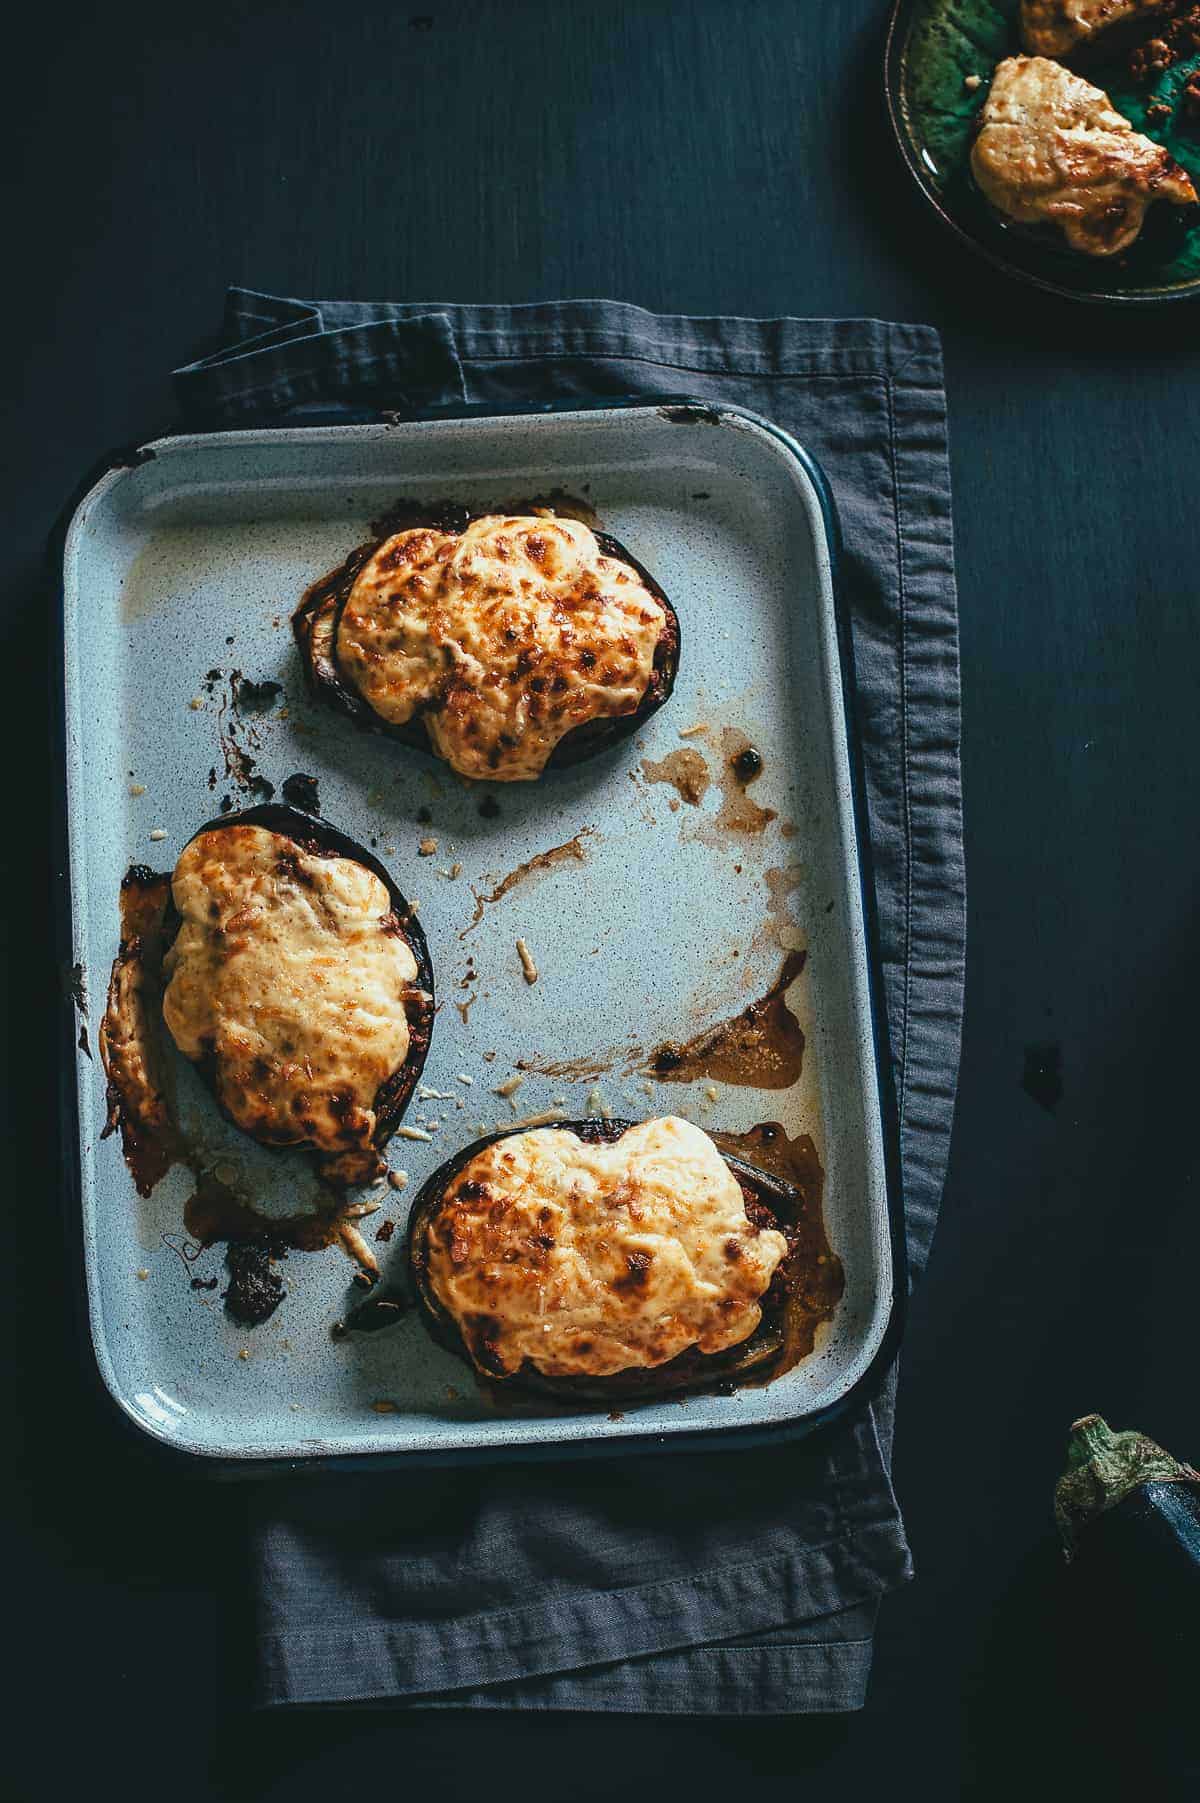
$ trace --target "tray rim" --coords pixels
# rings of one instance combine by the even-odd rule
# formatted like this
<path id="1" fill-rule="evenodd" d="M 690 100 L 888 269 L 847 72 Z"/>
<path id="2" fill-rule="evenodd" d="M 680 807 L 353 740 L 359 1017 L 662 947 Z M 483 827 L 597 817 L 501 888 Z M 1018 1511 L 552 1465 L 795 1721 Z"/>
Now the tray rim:
<path id="1" fill-rule="evenodd" d="M 869 1402 L 879 1390 L 897 1352 L 907 1311 L 908 1269 L 901 1182 L 900 1131 L 887 1020 L 861 739 L 857 728 L 856 677 L 850 619 L 842 575 L 842 536 L 836 504 L 821 465 L 789 432 L 749 408 L 683 393 L 558 398 L 548 402 L 486 403 L 402 410 L 348 405 L 332 413 L 327 404 L 307 420 L 303 409 L 249 419 L 240 426 L 169 433 L 107 453 L 82 477 L 46 542 L 46 588 L 53 612 L 51 756 L 59 805 L 55 811 L 56 921 L 63 1032 L 58 1087 L 63 1180 L 59 1191 L 75 1300 L 75 1329 L 87 1346 L 86 1364 L 105 1411 L 144 1455 L 193 1475 L 229 1479 L 310 1472 L 382 1470 L 555 1461 L 787 1444 L 823 1430 Z M 837 649 L 859 899 L 864 933 L 866 995 L 879 1112 L 892 1285 L 884 1325 L 869 1365 L 844 1393 L 822 1407 L 763 1425 L 685 1427 L 668 1435 L 653 1432 L 465 1448 L 429 1448 L 413 1451 L 266 1453 L 184 1444 L 129 1408 L 97 1334 L 98 1306 L 93 1265 L 79 1227 L 82 1209 L 82 1174 L 77 1077 L 76 1009 L 72 984 L 75 914 L 71 878 L 68 799 L 65 557 L 75 527 L 102 495 L 159 454 L 216 442 L 297 442 L 313 434 L 345 437 L 346 428 L 645 411 L 660 414 L 666 409 L 686 409 L 710 425 L 746 423 L 775 441 L 810 487 L 824 534 Z"/>

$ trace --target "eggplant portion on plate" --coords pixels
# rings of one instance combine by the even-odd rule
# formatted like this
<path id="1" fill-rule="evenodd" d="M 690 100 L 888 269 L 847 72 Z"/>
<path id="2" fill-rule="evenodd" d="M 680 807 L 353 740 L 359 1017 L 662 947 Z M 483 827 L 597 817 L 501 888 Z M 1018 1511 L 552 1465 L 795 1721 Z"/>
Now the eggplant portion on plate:
<path id="1" fill-rule="evenodd" d="M 426 1060 L 434 1015 L 433 974 L 424 934 L 388 871 L 370 852 L 320 818 L 281 804 L 266 804 L 206 822 L 184 847 L 169 881 L 141 873 L 140 891 L 156 895 L 158 916 L 124 939 L 114 970 L 101 1042 L 110 1085 L 110 1125 L 122 1124 L 129 1154 L 129 1127 L 156 1117 L 156 1098 L 140 1093 L 142 1084 L 156 1085 L 154 1054 L 143 1052 L 161 1021 L 182 1054 L 196 1065 L 227 1119 L 263 1145 L 314 1153 L 321 1176 L 336 1187 L 366 1183 L 384 1168 L 380 1154 L 402 1118 Z"/>
<path id="2" fill-rule="evenodd" d="M 799 1279 L 793 1222 L 805 1203 L 795 1187 L 722 1151 L 694 1124 L 671 1117 L 643 1122 L 592 1119 L 497 1133 L 467 1147 L 429 1177 L 413 1202 L 407 1256 L 423 1319 L 435 1338 L 491 1383 L 568 1402 L 636 1402 L 684 1392 L 767 1382 L 803 1354 L 790 1310 Z"/>
<path id="3" fill-rule="evenodd" d="M 678 667 L 681 629 L 674 609 L 656 580 L 618 541 L 579 520 L 545 511 L 514 514 L 450 514 L 361 545 L 340 567 L 311 586 L 293 615 L 293 630 L 311 691 L 365 727 L 436 755 L 467 780 L 528 781 L 608 749 L 639 729 L 670 698 Z"/>

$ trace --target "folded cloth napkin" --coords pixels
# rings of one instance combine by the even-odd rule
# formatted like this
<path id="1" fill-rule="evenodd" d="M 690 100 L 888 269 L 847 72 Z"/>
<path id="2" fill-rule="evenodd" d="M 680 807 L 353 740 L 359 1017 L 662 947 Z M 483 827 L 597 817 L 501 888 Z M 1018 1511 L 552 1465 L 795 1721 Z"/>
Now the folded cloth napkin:
<path id="1" fill-rule="evenodd" d="M 786 1714 L 856 1709 L 864 1699 L 878 1598 L 910 1575 L 909 1553 L 889 1474 L 895 1376 L 857 1416 L 796 1445 L 605 1461 L 302 1477 L 260 1486 L 252 1496 L 261 1703 Z M 944 1180 L 959 1058 L 965 927 L 959 752 L 959 679 L 945 407 L 939 341 L 932 328 L 865 321 L 665 317 L 603 300 L 515 307 L 305 302 L 231 290 L 220 349 L 176 373 L 177 398 L 191 423 L 230 426 L 265 417 L 345 418 L 346 409 L 678 393 L 745 405 L 783 425 L 817 457 L 833 486 L 844 535 L 886 985 L 901 1123 L 903 1183 L 910 1270 L 918 1273 L 928 1252 Z"/>

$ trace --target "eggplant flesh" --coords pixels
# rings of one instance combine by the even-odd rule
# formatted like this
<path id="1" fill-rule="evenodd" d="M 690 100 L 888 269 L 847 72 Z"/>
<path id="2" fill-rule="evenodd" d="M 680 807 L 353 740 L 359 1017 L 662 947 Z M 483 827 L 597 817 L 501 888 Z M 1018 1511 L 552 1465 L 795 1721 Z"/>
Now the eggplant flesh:
<path id="1" fill-rule="evenodd" d="M 367 849 L 321 817 L 281 803 L 268 803 L 213 818 L 197 829 L 188 844 L 205 833 L 240 827 L 258 827 L 287 839 L 311 855 L 351 860 L 366 868 L 386 887 L 397 932 L 409 946 L 417 967 L 415 989 L 406 1006 L 410 1044 L 404 1061 L 375 1094 L 376 1125 L 371 1144 L 372 1157 L 354 1152 L 328 1153 L 302 1140 L 281 1145 L 264 1137 L 257 1141 L 270 1149 L 310 1151 L 318 1158 L 322 1176 L 335 1185 L 352 1185 L 371 1180 L 381 1162 L 378 1156 L 400 1124 L 424 1068 L 430 1044 L 435 1011 L 433 968 L 425 935 L 410 906 L 384 864 Z M 169 949 L 182 923 L 170 901 L 165 924 L 165 949 Z M 209 1060 L 196 1066 L 216 1097 L 215 1069 Z"/>
<path id="2" fill-rule="evenodd" d="M 382 719 L 344 676 L 337 659 L 337 637 L 342 614 L 358 574 L 386 541 L 386 535 L 357 548 L 338 568 L 309 587 L 292 617 L 293 632 L 310 692 L 366 728 L 444 762 L 433 749 L 425 726 L 424 711 L 400 726 Z M 671 698 L 679 666 L 681 632 L 677 612 L 652 574 L 613 535 L 591 528 L 602 553 L 632 569 L 665 611 L 666 623 L 657 645 L 648 691 L 637 709 L 628 714 L 594 719 L 571 729 L 559 740 L 546 762 L 546 770 L 567 768 L 616 746 L 637 731 Z M 470 520 L 483 515 L 464 511 L 460 523 L 433 522 L 441 529 L 461 531 Z"/>
<path id="3" fill-rule="evenodd" d="M 429 1225 L 450 1183 L 471 1160 L 489 1146 L 529 1129 L 517 1127 L 489 1135 L 466 1147 L 432 1174 L 415 1197 L 409 1223 L 408 1261 L 422 1319 L 437 1342 L 467 1362 L 481 1382 L 494 1386 L 497 1393 L 526 1392 L 562 1402 L 634 1403 L 699 1391 L 727 1391 L 743 1383 L 764 1383 L 779 1373 L 788 1352 L 786 1257 L 761 1302 L 762 1320 L 747 1340 L 712 1355 L 691 1348 L 656 1368 L 634 1368 L 597 1378 L 545 1376 L 527 1361 L 512 1376 L 501 1378 L 482 1369 L 471 1356 L 457 1322 L 435 1294 L 426 1274 Z M 785 1229 L 789 1211 L 802 1203 L 800 1193 L 780 1178 L 760 1171 L 722 1150 L 721 1157 L 740 1184 L 748 1201 L 767 1217 L 758 1224 Z M 553 1127 L 570 1132 L 587 1143 L 618 1141 L 635 1122 L 626 1119 L 591 1119 L 555 1122 Z"/>

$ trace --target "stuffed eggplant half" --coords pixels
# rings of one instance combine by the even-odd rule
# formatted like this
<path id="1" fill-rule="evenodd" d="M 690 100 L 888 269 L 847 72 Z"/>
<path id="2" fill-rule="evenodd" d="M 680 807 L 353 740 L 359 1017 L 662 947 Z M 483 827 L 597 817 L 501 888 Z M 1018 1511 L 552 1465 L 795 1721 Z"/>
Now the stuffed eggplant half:
<path id="1" fill-rule="evenodd" d="M 745 1381 L 763 1382 L 785 1367 L 793 1242 L 787 1218 L 798 1198 L 789 1185 L 721 1152 L 706 1134 L 689 1122 L 672 1117 L 642 1122 L 592 1120 L 500 1134 L 470 1146 L 429 1178 L 414 1203 L 409 1239 L 410 1265 L 423 1317 L 439 1341 L 468 1360 L 483 1378 L 567 1400 L 634 1400 Z"/>
<path id="2" fill-rule="evenodd" d="M 335 1185 L 365 1184 L 383 1169 L 380 1151 L 398 1126 L 426 1059 L 434 1011 L 432 972 L 424 936 L 385 868 L 368 852 L 321 819 L 285 806 L 266 805 L 211 821 L 183 849 L 167 887 L 161 883 L 161 1017 L 180 1052 L 197 1065 L 228 1119 L 263 1145 L 310 1150 L 324 1178 Z M 139 1114 L 141 1098 L 125 1093 L 122 1080 L 136 1066 L 122 1051 L 142 1022 L 122 1018 L 122 996 L 139 992 L 129 981 L 129 959 L 143 954 L 144 940 L 118 957 L 102 1039 L 111 1095 L 121 1120 Z"/>
<path id="3" fill-rule="evenodd" d="M 524 782 L 605 749 L 637 729 L 669 698 L 679 664 L 679 619 L 656 581 L 618 542 L 578 520 L 545 511 L 525 514 L 492 514 L 403 530 L 355 550 L 343 565 L 309 589 L 293 617 L 293 629 L 312 691 L 362 724 L 437 755 L 464 778 Z"/>

